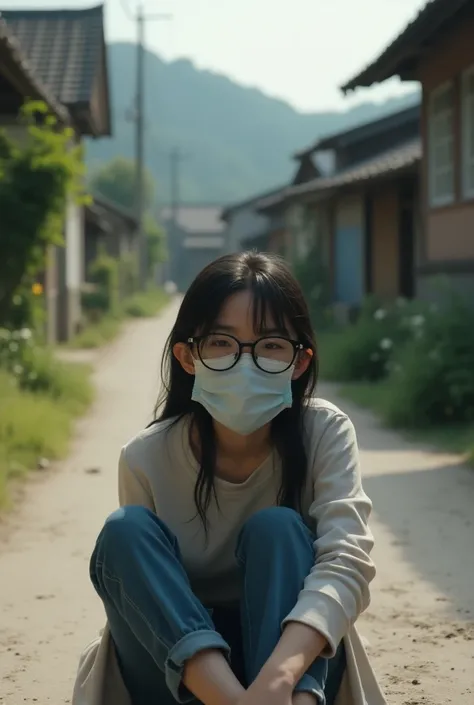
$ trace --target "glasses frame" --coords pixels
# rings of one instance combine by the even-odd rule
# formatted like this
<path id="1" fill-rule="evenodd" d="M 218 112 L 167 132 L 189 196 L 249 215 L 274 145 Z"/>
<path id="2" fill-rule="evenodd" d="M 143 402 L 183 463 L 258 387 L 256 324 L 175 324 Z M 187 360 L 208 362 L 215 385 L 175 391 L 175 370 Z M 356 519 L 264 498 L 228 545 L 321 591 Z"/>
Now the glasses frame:
<path id="1" fill-rule="evenodd" d="M 267 374 L 276 375 L 286 372 L 294 363 L 298 353 L 305 349 L 303 344 L 299 342 L 286 337 L 277 335 L 271 336 L 267 335 L 261 337 L 255 341 L 243 342 L 239 341 L 235 336 L 227 333 L 210 333 L 206 335 L 189 337 L 186 341 L 191 349 L 196 344 L 198 356 L 203 365 L 209 370 L 217 372 L 226 372 L 234 368 L 241 358 L 244 348 L 250 348 L 251 355 L 254 363 L 258 369 Z M 212 335 L 220 335 L 225 336 L 235 341 L 239 347 L 239 351 L 232 365 L 224 369 L 217 370 L 208 366 L 201 355 L 200 344 L 203 340 Z M 266 339 L 283 340 L 292 344 L 293 348 L 293 357 L 290 363 L 282 370 L 274 372 L 270 372 L 259 365 L 255 351 L 256 347 L 261 341 Z"/>

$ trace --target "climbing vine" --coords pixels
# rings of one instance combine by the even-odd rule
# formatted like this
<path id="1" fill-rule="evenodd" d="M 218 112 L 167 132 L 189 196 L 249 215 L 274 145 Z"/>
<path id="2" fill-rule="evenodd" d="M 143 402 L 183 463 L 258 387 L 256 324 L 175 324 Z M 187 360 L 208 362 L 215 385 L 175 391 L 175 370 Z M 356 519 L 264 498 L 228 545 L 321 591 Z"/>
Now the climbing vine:
<path id="1" fill-rule="evenodd" d="M 25 135 L 21 140 L 15 141 L 4 130 L 0 132 L 0 325 L 8 326 L 12 318 L 15 303 L 21 291 L 30 290 L 38 273 L 44 269 L 49 245 L 60 245 L 63 240 L 63 229 L 66 206 L 69 198 L 84 199 L 82 149 L 74 143 L 74 132 L 71 128 L 60 125 L 43 102 L 27 102 L 21 111 L 21 123 L 25 129 Z"/>

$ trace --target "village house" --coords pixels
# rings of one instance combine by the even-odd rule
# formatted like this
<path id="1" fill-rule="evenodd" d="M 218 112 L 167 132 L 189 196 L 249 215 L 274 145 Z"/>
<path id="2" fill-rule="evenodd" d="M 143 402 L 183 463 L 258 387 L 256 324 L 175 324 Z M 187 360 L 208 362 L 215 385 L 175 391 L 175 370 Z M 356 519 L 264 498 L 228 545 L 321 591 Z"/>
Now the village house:
<path id="1" fill-rule="evenodd" d="M 5 21 L 0 16 L 0 128 L 8 130 L 15 126 L 21 108 L 27 98 L 43 101 L 48 107 L 54 116 L 63 124 L 69 124 L 71 119 L 68 109 L 63 106 L 34 72 L 28 63 L 18 41 L 9 29 Z M 48 323 L 47 338 L 52 339 L 56 328 L 55 311 L 54 305 L 55 299 L 55 292 L 50 284 L 46 289 L 46 316 Z M 4 232 L 2 236 L 8 236 Z"/>
<path id="2" fill-rule="evenodd" d="M 1 101 L 2 122 L 11 134 L 21 140 L 23 128 L 17 123 L 18 111 L 25 99 L 35 97 L 45 100 L 62 124 L 67 124 L 74 128 L 76 143 L 81 143 L 84 137 L 98 138 L 111 135 L 106 47 L 104 35 L 103 5 L 91 8 L 75 10 L 8 10 L 1 13 L 2 26 L 21 57 L 20 65 L 41 89 L 34 92 L 24 83 L 16 87 L 17 95 L 9 104 Z M 45 280 L 47 307 L 47 337 L 50 342 L 69 339 L 78 328 L 81 318 L 81 289 L 84 279 L 84 207 L 70 201 L 65 215 L 64 246 L 50 252 Z"/>
<path id="3" fill-rule="evenodd" d="M 279 239 L 279 223 L 277 217 L 270 219 L 267 214 L 260 213 L 256 208 L 257 204 L 263 199 L 281 192 L 281 187 L 268 192 L 261 193 L 225 207 L 222 211 L 221 218 L 226 225 L 225 240 L 225 247 L 228 252 L 238 252 L 246 249 L 269 250 L 277 252 L 281 249 Z"/>
<path id="4" fill-rule="evenodd" d="M 361 86 L 368 87 L 396 76 L 405 81 L 418 81 L 422 88 L 421 134 L 423 149 L 421 176 L 421 212 L 420 257 L 417 263 L 417 295 L 434 300 L 440 296 L 439 277 L 449 282 L 453 290 L 462 293 L 470 302 L 474 299 L 474 0 L 431 0 L 414 19 L 374 61 L 343 87 L 346 92 Z"/>
<path id="5" fill-rule="evenodd" d="M 259 211 L 271 217 L 276 212 L 285 213 L 282 229 L 283 254 L 295 266 L 310 255 L 317 259 L 315 270 L 327 269 L 331 301 L 348 313 L 360 306 L 365 296 L 373 294 L 383 299 L 413 296 L 416 290 L 415 265 L 418 257 L 417 234 L 419 226 L 419 195 L 418 188 L 421 147 L 419 134 L 420 110 L 418 103 L 400 111 L 323 139 L 294 156 L 301 162 L 292 185 L 257 204 Z M 317 176 L 312 178 L 308 163 L 319 155 L 329 156 L 333 171 L 332 176 L 322 176 L 319 168 Z M 310 175 L 308 180 L 303 179 L 305 173 Z"/>
<path id="6" fill-rule="evenodd" d="M 179 291 L 185 291 L 198 273 L 209 263 L 225 252 L 225 245 L 224 224 L 221 218 L 221 207 L 214 205 L 183 205 L 174 208 L 170 207 L 163 208 L 160 214 L 160 221 L 165 230 L 167 239 L 169 260 L 166 266 L 165 278 L 175 283 Z"/>
<path id="7" fill-rule="evenodd" d="M 102 251 L 120 263 L 119 272 L 119 294 L 121 299 L 133 292 L 130 287 L 130 273 L 126 271 L 125 263 L 136 270 L 136 277 L 138 278 L 139 249 L 138 222 L 135 214 L 100 195 L 96 194 L 90 204 L 86 205 L 85 212 L 84 278 L 87 283 L 90 279 L 91 266 Z"/>

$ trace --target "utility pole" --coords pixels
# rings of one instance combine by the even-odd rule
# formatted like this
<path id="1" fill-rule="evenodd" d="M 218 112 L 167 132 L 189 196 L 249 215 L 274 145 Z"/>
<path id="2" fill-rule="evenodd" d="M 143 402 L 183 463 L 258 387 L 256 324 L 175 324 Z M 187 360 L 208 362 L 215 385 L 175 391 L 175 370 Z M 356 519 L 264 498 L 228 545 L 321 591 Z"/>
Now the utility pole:
<path id="1" fill-rule="evenodd" d="M 181 197 L 180 165 L 184 158 L 184 156 L 178 147 L 174 147 L 170 153 L 170 181 L 172 220 L 174 228 L 177 226 L 179 209 Z"/>
<path id="2" fill-rule="evenodd" d="M 178 224 L 179 216 L 179 211 L 181 200 L 181 187 L 180 168 L 181 164 L 184 159 L 184 155 L 181 151 L 179 147 L 175 147 L 170 150 L 169 156 L 170 172 L 170 190 L 171 212 L 171 230 L 170 235 L 171 242 L 168 243 L 170 258 L 169 264 L 170 270 L 169 275 L 172 280 L 176 273 L 175 268 L 177 265 L 176 256 L 179 251 L 178 242 L 177 242 L 179 230 Z"/>
<path id="3" fill-rule="evenodd" d="M 130 11 L 128 6 L 124 1 L 124 10 L 130 19 L 136 23 L 137 27 L 136 89 L 135 96 L 135 104 L 133 113 L 135 125 L 135 211 L 139 243 L 139 267 L 141 288 L 145 289 L 147 285 L 148 261 L 147 239 L 144 224 L 145 204 L 144 180 L 145 128 L 145 26 L 148 21 L 172 19 L 172 15 L 160 13 L 145 13 L 143 4 L 140 0 L 133 15 Z"/>
<path id="4" fill-rule="evenodd" d="M 146 288 L 147 284 L 148 264 L 147 239 L 144 226 L 144 104 L 144 37 L 145 21 L 142 3 L 137 7 L 137 47 L 136 70 L 136 103 L 135 126 L 136 130 L 135 139 L 136 159 L 135 190 L 135 202 L 139 244 L 139 261 L 140 283 L 142 288 Z"/>

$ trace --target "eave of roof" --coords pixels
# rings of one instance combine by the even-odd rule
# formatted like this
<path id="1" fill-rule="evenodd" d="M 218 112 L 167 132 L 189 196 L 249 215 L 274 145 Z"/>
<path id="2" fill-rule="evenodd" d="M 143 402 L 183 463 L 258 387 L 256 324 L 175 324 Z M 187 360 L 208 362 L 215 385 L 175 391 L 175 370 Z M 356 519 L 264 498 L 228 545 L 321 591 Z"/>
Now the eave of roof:
<path id="1" fill-rule="evenodd" d="M 422 153 L 421 140 L 417 138 L 369 159 L 365 162 L 352 167 L 329 178 L 319 178 L 296 186 L 284 188 L 277 194 L 269 198 L 261 200 L 257 206 L 257 210 L 264 212 L 305 196 L 325 196 L 345 187 L 361 185 L 368 182 L 393 176 L 409 171 L 420 161 Z"/>
<path id="2" fill-rule="evenodd" d="M 253 196 L 238 202 L 229 205 L 223 208 L 221 214 L 221 219 L 226 222 L 231 214 L 236 211 L 250 207 L 254 204 L 256 204 L 262 199 L 264 199 L 273 195 L 279 193 L 282 187 L 279 187 Z"/>
<path id="3" fill-rule="evenodd" d="M 9 30 L 7 24 L 2 18 L 0 12 L 0 43 L 6 50 L 13 61 L 22 73 L 33 94 L 24 98 L 39 99 L 44 101 L 47 105 L 55 114 L 57 118 L 66 124 L 70 122 L 70 114 L 66 107 L 60 103 L 47 87 L 41 82 L 24 56 L 18 41 Z"/>
<path id="4" fill-rule="evenodd" d="M 2 13 L 11 35 L 15 36 L 29 65 L 42 82 L 61 104 L 67 107 L 79 131 L 92 137 L 107 136 L 111 134 L 110 100 L 108 82 L 108 73 L 104 27 L 104 5 L 100 4 L 91 7 L 79 8 L 67 8 L 9 9 Z M 102 63 L 106 87 L 104 113 L 100 118 L 100 125 L 94 120 L 91 110 L 91 104 L 96 77 Z"/>
<path id="5" fill-rule="evenodd" d="M 332 177 L 314 180 L 290 189 L 286 196 L 288 199 L 306 194 L 336 189 L 347 186 L 360 184 L 401 173 L 413 167 L 421 160 L 422 152 L 421 140 L 418 138 L 371 158 L 365 162 L 352 167 Z"/>
<path id="6" fill-rule="evenodd" d="M 110 200 L 99 194 L 95 194 L 93 197 L 93 202 L 90 207 L 96 206 L 101 210 L 110 213 L 114 216 L 126 221 L 130 227 L 135 228 L 139 225 L 136 217 L 132 212 L 132 211 L 124 207 L 118 205 Z"/>
<path id="7" fill-rule="evenodd" d="M 343 131 L 324 137 L 319 140 L 306 150 L 296 154 L 294 158 L 300 158 L 312 154 L 317 151 L 329 150 L 344 146 L 348 143 L 353 143 L 384 131 L 391 129 L 394 125 L 398 126 L 402 123 L 414 121 L 420 118 L 421 108 L 419 100 L 415 104 L 401 110 L 390 113 L 374 120 L 357 125 Z"/>
<path id="8" fill-rule="evenodd" d="M 460 10 L 472 0 L 431 0 L 420 10 L 417 15 L 380 55 L 362 71 L 343 85 L 340 89 L 345 93 L 358 87 L 368 87 L 376 83 L 380 83 L 393 76 L 400 75 L 408 80 L 411 76 L 409 72 L 403 74 L 403 66 L 417 61 L 421 54 L 423 42 L 427 41 L 437 32 L 446 28 L 446 23 Z"/>

